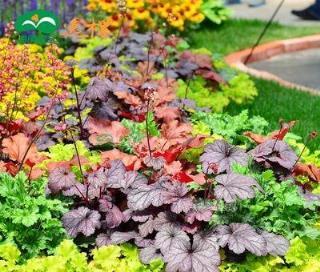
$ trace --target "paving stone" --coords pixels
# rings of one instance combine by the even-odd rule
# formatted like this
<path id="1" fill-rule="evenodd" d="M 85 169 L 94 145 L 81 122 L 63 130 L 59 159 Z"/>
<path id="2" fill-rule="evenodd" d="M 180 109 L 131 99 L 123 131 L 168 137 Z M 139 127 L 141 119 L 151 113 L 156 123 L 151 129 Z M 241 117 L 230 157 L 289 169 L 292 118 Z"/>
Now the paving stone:
<path id="1" fill-rule="evenodd" d="M 311 88 L 320 90 L 320 48 L 318 49 L 312 49 L 284 54 L 273 57 L 267 60 L 262 61 L 249 64 L 248 66 L 262 71 L 266 71 L 276 75 L 281 78 L 288 81 Z"/>
<path id="2" fill-rule="evenodd" d="M 256 19 L 265 20 L 269 20 L 281 0 L 266 0 L 266 5 L 255 7 L 250 8 L 246 2 L 242 0 L 242 4 L 238 4 L 230 5 L 229 7 L 234 10 L 234 17 L 237 18 Z M 284 4 L 275 19 L 275 21 L 287 25 L 305 26 L 316 25 L 320 25 L 320 21 L 307 21 L 301 20 L 297 17 L 291 14 L 291 10 L 295 9 L 299 10 L 305 8 L 314 3 L 315 0 L 286 0 Z"/>

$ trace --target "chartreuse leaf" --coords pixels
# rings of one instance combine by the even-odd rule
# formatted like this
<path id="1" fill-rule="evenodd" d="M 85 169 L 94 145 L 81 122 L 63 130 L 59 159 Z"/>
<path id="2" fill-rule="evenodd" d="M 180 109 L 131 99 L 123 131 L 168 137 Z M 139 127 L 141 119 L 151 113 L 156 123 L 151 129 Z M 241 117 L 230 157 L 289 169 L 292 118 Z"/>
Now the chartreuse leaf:
<path id="1" fill-rule="evenodd" d="M 0 245 L 0 258 L 4 260 L 11 263 L 15 263 L 19 258 L 21 254 L 21 253 L 17 247 L 11 243 L 7 242 L 6 242 Z"/>
<path id="2" fill-rule="evenodd" d="M 91 252 L 92 256 L 92 261 L 88 261 L 88 257 L 85 253 L 81 253 L 75 244 L 70 240 L 64 240 L 55 250 L 55 255 L 44 257 L 37 257 L 30 259 L 25 263 L 19 265 L 17 262 L 21 253 L 14 244 L 9 242 L 0 245 L 0 266 L 1 272 L 125 272 L 159 272 L 163 271 L 164 265 L 163 261 L 157 259 L 152 261 L 150 265 L 145 265 L 140 262 L 138 253 L 138 249 L 134 246 L 129 244 L 125 244 L 120 246 L 112 245 L 95 249 Z"/>
<path id="3" fill-rule="evenodd" d="M 187 98 L 194 100 L 199 107 L 208 107 L 216 112 L 221 112 L 224 107 L 228 105 L 230 101 L 228 97 L 221 92 L 213 91 L 206 86 L 206 81 L 202 78 L 198 76 L 191 80 L 188 87 L 187 83 L 180 79 L 178 81 L 179 86 L 177 92 L 177 96 L 181 98 L 185 98 L 186 90 L 188 90 Z"/>

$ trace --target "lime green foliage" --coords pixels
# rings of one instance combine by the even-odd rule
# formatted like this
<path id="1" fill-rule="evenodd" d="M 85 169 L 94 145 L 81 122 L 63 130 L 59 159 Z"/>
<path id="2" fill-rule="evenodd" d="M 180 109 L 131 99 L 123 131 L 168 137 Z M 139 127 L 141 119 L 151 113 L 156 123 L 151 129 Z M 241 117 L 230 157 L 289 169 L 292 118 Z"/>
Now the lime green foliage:
<path id="1" fill-rule="evenodd" d="M 242 144 L 250 142 L 246 137 L 241 134 L 246 131 L 252 131 L 255 133 L 264 133 L 269 123 L 259 116 L 255 116 L 249 119 L 248 111 L 244 109 L 240 114 L 233 116 L 225 113 L 223 114 L 211 113 L 199 112 L 195 112 L 191 117 L 193 125 L 193 134 L 215 135 L 219 135 L 234 144 Z"/>
<path id="2" fill-rule="evenodd" d="M 57 199 L 53 200 L 46 198 L 45 193 L 46 180 L 42 179 L 35 181 L 29 182 L 25 174 L 21 172 L 15 178 L 6 173 L 0 173 L 0 241 L 3 241 L 4 237 L 16 244 L 19 249 L 23 254 L 24 258 L 29 258 L 37 255 L 43 252 L 51 252 L 62 240 L 66 236 L 60 220 L 61 216 L 67 211 L 66 205 Z"/>
<path id="3" fill-rule="evenodd" d="M 313 152 L 302 143 L 303 141 L 302 137 L 299 136 L 292 133 L 288 133 L 285 138 L 285 141 L 293 148 L 294 148 L 297 154 L 301 154 L 302 153 L 300 161 L 304 163 L 313 164 L 317 166 L 318 167 L 320 167 L 320 150 L 317 150 Z"/>
<path id="4" fill-rule="evenodd" d="M 208 107 L 216 112 L 220 112 L 229 104 L 229 100 L 222 92 L 214 91 L 207 87 L 206 86 L 206 80 L 198 76 L 190 81 L 189 85 L 181 79 L 177 81 L 179 85 L 177 92 L 177 96 L 181 98 L 185 98 L 186 92 L 187 89 L 187 98 L 195 101 L 198 107 Z"/>
<path id="5" fill-rule="evenodd" d="M 205 0 L 202 5 L 201 8 L 201 12 L 211 21 L 216 24 L 220 24 L 224 21 L 228 19 L 231 14 L 231 10 L 225 7 L 224 2 L 221 0 Z"/>
<path id="6" fill-rule="evenodd" d="M 85 47 L 81 47 L 77 48 L 77 49 L 74 56 L 75 60 L 79 61 L 84 59 L 88 59 L 93 57 L 94 51 L 98 46 L 108 46 L 113 41 L 109 38 L 105 38 L 105 39 L 97 37 L 94 37 L 89 39 L 83 40 L 82 39 L 81 44 L 85 45 Z"/>
<path id="7" fill-rule="evenodd" d="M 125 244 L 120 247 L 114 245 L 97 249 L 93 251 L 93 260 L 89 266 L 92 270 L 89 271 L 105 272 L 121 272 L 126 271 L 131 272 L 137 271 L 146 272 L 153 271 L 158 272 L 163 271 L 164 263 L 160 260 L 155 260 L 151 262 L 150 266 L 144 265 L 140 262 L 138 253 L 138 249 L 134 246 L 129 244 Z"/>
<path id="8" fill-rule="evenodd" d="M 74 144 L 56 144 L 56 145 L 49 147 L 49 152 L 44 152 L 44 153 L 48 158 L 48 159 L 42 162 L 41 166 L 45 167 L 48 163 L 53 162 L 71 161 L 76 155 L 76 150 Z M 76 141 L 77 151 L 78 149 L 79 156 L 86 158 L 88 161 L 88 163 L 83 163 L 82 167 L 86 170 L 89 168 L 91 164 L 98 164 L 101 160 L 101 155 L 96 151 L 91 151 L 86 147 L 82 141 Z M 80 175 L 80 171 L 78 165 L 72 167 L 73 172 L 78 175 Z"/>
<path id="9" fill-rule="evenodd" d="M 119 148 L 123 151 L 128 153 L 132 153 L 134 152 L 133 148 L 134 144 L 139 143 L 145 136 L 146 138 L 146 122 L 135 122 L 128 119 L 124 119 L 120 122 L 131 132 L 127 136 L 123 138 L 120 144 Z M 148 124 L 149 132 L 151 136 L 159 136 L 160 134 L 157 124 L 154 119 L 153 113 L 149 111 L 148 116 Z"/>
<path id="10" fill-rule="evenodd" d="M 220 272 L 253 272 L 251 271 L 260 272 L 320 272 L 320 250 L 319 246 L 320 240 L 312 240 L 308 238 L 304 238 L 302 239 L 297 237 L 290 241 L 291 245 L 284 259 L 277 257 L 267 256 L 269 257 L 258 257 L 251 255 L 247 256 L 245 261 L 241 263 L 224 263 L 220 267 Z"/>
<path id="11" fill-rule="evenodd" d="M 214 223 L 244 222 L 252 225 L 258 228 L 264 229 L 270 232 L 281 234 L 289 239 L 306 236 L 314 239 L 320 236 L 320 231 L 315 226 L 319 219 L 318 208 L 316 203 L 306 201 L 299 191 L 299 187 L 290 180 L 278 182 L 271 170 L 266 171 L 261 174 L 237 165 L 233 170 L 242 174 L 251 175 L 257 180 L 264 191 L 257 191 L 255 198 L 239 201 L 234 204 L 226 206 L 221 206 L 213 221 Z"/>
<path id="12" fill-rule="evenodd" d="M 73 242 L 69 240 L 65 240 L 55 249 L 55 255 L 46 257 L 37 257 L 29 260 L 24 264 L 17 264 L 20 255 L 20 251 L 12 244 L 8 242 L 0 245 L 0 271 L 3 272 L 159 272 L 163 271 L 164 263 L 160 260 L 153 260 L 150 265 L 144 265 L 139 260 L 137 248 L 131 245 L 114 246 L 114 245 L 102 247 L 92 251 L 93 260 L 88 262 L 86 254 L 80 252 L 79 250 Z"/>
<path id="13" fill-rule="evenodd" d="M 224 92 L 227 97 L 228 97 L 233 101 L 238 104 L 240 104 L 251 101 L 258 95 L 258 93 L 254 83 L 247 74 L 244 73 L 240 73 L 232 78 L 227 84 L 221 86 L 222 91 Z"/>
<path id="14" fill-rule="evenodd" d="M 194 100 L 199 107 L 207 107 L 216 112 L 220 112 L 232 101 L 239 104 L 251 101 L 257 94 L 257 90 L 249 76 L 243 73 L 234 75 L 226 84 L 220 84 L 219 88 L 215 90 L 208 86 L 206 80 L 201 77 L 197 76 L 189 82 L 189 87 L 187 83 L 180 79 L 178 82 L 179 86 L 177 92 L 177 96 L 181 98 L 188 98 Z"/>

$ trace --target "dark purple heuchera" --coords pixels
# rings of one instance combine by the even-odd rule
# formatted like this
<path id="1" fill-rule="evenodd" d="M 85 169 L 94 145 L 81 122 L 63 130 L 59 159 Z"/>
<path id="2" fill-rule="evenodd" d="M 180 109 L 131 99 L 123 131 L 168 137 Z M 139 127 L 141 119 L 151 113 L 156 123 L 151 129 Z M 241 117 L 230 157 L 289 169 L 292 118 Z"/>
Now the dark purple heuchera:
<path id="1" fill-rule="evenodd" d="M 262 190 L 258 183 L 251 177 L 245 176 L 238 174 L 231 173 L 217 176 L 216 180 L 218 184 L 214 190 L 214 194 L 217 199 L 223 199 L 226 203 L 230 203 L 234 202 L 238 199 L 246 199 L 253 198 L 255 195 L 254 187 Z"/>
<path id="2" fill-rule="evenodd" d="M 204 154 L 199 158 L 202 163 L 203 170 L 205 174 L 217 174 L 225 172 L 230 172 L 232 164 L 247 165 L 248 161 L 248 156 L 245 151 L 237 147 L 231 145 L 223 140 L 216 140 L 213 144 L 209 144 L 205 147 Z"/>
<path id="3" fill-rule="evenodd" d="M 296 154 L 284 141 L 278 140 L 269 140 L 259 145 L 254 149 L 250 153 L 255 161 L 263 165 L 268 168 L 273 166 L 277 166 L 287 170 L 291 170 L 297 162 L 298 158 Z"/>
<path id="4" fill-rule="evenodd" d="M 228 225 L 219 225 L 210 230 L 208 223 L 216 209 L 214 201 L 207 201 L 198 197 L 189 190 L 185 184 L 174 181 L 169 177 L 163 176 L 154 180 L 150 180 L 136 171 L 128 171 L 120 160 L 110 161 L 110 167 L 106 168 L 102 167 L 84 177 L 84 183 L 76 182 L 74 174 L 64 168 L 58 168 L 52 171 L 49 177 L 48 187 L 52 193 L 60 192 L 67 196 L 72 196 L 76 202 L 74 208 L 63 216 L 63 224 L 67 232 L 71 237 L 84 236 L 92 236 L 96 238 L 96 245 L 100 246 L 112 244 L 119 244 L 132 241 L 141 249 L 140 256 L 143 262 L 148 263 L 155 258 L 162 258 L 167 264 L 166 271 L 172 272 L 181 271 L 217 271 L 220 263 L 219 247 L 227 247 L 237 255 L 247 251 L 259 256 L 268 254 L 277 255 L 284 255 L 288 247 L 288 243 L 283 237 L 263 231 L 258 232 L 249 225 L 236 223 Z M 253 178 L 232 173 L 215 176 L 217 183 L 213 190 L 217 200 L 229 203 L 234 202 L 238 199 L 254 198 L 254 188 L 260 189 L 259 185 Z"/>

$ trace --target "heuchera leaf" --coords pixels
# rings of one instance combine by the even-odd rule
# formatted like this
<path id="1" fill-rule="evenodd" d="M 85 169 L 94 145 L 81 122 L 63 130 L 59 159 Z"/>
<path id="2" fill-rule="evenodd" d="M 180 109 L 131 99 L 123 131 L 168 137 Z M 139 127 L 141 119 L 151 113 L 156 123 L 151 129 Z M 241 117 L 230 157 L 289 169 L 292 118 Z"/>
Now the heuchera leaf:
<path id="1" fill-rule="evenodd" d="M 8 154 L 10 159 L 21 163 L 24 158 L 24 162 L 30 161 L 34 163 L 36 163 L 40 161 L 41 157 L 37 152 L 37 148 L 35 144 L 31 144 L 31 147 L 29 147 L 30 143 L 30 139 L 27 137 L 22 133 L 19 133 L 15 135 L 8 138 L 3 139 L 2 143 L 3 149 L 3 153 Z"/>
<path id="2" fill-rule="evenodd" d="M 124 178 L 124 177 L 126 170 L 124 164 L 119 160 L 115 160 L 110 162 L 111 166 L 107 171 L 106 175 L 107 179 L 107 184 L 106 184 L 108 188 L 121 188 L 121 182 Z"/>
<path id="3" fill-rule="evenodd" d="M 107 99 L 108 93 L 110 91 L 113 89 L 113 85 L 111 81 L 107 79 L 106 80 L 102 80 L 98 78 L 93 78 L 90 82 L 88 86 L 86 91 L 87 93 L 87 98 L 89 98 L 91 100 L 95 100 L 99 99 L 103 101 Z"/>
<path id="4" fill-rule="evenodd" d="M 139 236 L 137 232 L 133 231 L 129 231 L 131 232 L 115 232 L 111 234 L 111 239 L 112 243 L 117 244 L 121 244 L 129 241 L 133 239 L 134 239 Z"/>
<path id="5" fill-rule="evenodd" d="M 59 167 L 57 168 L 56 168 L 49 174 L 48 187 L 52 193 L 56 193 L 64 189 L 70 188 L 73 185 L 77 183 L 75 175 L 69 170 L 63 167 Z"/>
<path id="6" fill-rule="evenodd" d="M 92 200 L 99 197 L 100 193 L 100 188 L 96 188 L 92 186 L 80 183 L 78 183 L 65 190 L 61 193 L 66 196 L 77 196 L 81 198 L 88 196 L 88 199 Z"/>
<path id="7" fill-rule="evenodd" d="M 111 238 L 111 234 L 110 231 L 106 233 L 102 233 L 97 236 L 96 241 L 96 245 L 99 247 L 106 246 L 112 244 Z"/>
<path id="8" fill-rule="evenodd" d="M 140 224 L 138 228 L 139 230 L 139 234 L 143 237 L 145 237 L 152 233 L 154 230 L 155 224 L 153 218 L 149 218 L 147 221 L 142 224 Z"/>
<path id="9" fill-rule="evenodd" d="M 250 152 L 256 162 L 263 163 L 267 167 L 271 167 L 272 164 L 277 164 L 286 169 L 291 170 L 295 164 L 298 158 L 294 151 L 283 141 L 279 140 L 269 140 L 259 145 L 254 149 Z"/>
<path id="10" fill-rule="evenodd" d="M 192 208 L 186 215 L 185 219 L 189 224 L 193 224 L 196 220 L 199 221 L 209 222 L 215 209 L 215 207 L 211 205 L 205 205 L 200 203 L 198 204 L 194 204 Z"/>
<path id="11" fill-rule="evenodd" d="M 165 226 L 175 226 L 177 221 L 177 215 L 171 212 L 160 212 L 154 220 L 155 226 L 155 230 L 159 231 L 160 230 Z"/>
<path id="12" fill-rule="evenodd" d="M 163 186 L 158 182 L 151 185 L 148 185 L 144 184 L 135 189 L 134 189 L 128 193 L 128 207 L 133 210 L 143 210 L 147 208 L 152 205 L 156 207 L 163 205 L 165 201 L 164 197 L 167 192 Z"/>
<path id="13" fill-rule="evenodd" d="M 91 210 L 85 207 L 80 207 L 77 209 L 75 209 L 68 212 L 62 217 L 63 224 L 66 230 L 71 237 L 75 237 L 80 233 L 84 234 L 85 236 L 89 236 L 93 234 L 97 228 L 98 230 L 101 226 L 100 221 L 101 215 L 96 211 Z"/>
<path id="14" fill-rule="evenodd" d="M 152 245 L 148 247 L 146 247 L 140 250 L 139 256 L 141 261 L 146 264 L 149 264 L 152 260 L 157 259 L 161 259 L 163 255 L 159 254 L 159 249 L 156 247 Z"/>
<path id="15" fill-rule="evenodd" d="M 256 195 L 253 187 L 261 188 L 257 182 L 253 178 L 246 176 L 238 174 L 231 173 L 217 176 L 216 179 L 218 185 L 216 185 L 214 190 L 214 194 L 217 199 L 223 199 L 226 203 L 230 203 L 235 202 L 237 198 L 242 199 L 252 198 Z"/>
<path id="16" fill-rule="evenodd" d="M 103 168 L 99 168 L 98 170 L 89 174 L 87 179 L 91 186 L 98 188 L 106 184 L 107 180 L 107 175 L 106 177 L 105 169 Z"/>
<path id="17" fill-rule="evenodd" d="M 164 195 L 166 204 L 171 204 L 171 211 L 176 213 L 178 214 L 182 212 L 183 212 L 187 213 L 193 206 L 193 202 L 191 197 L 187 196 L 188 190 L 188 189 L 184 184 L 178 183 L 167 183 L 163 185 L 167 188 L 168 193 Z"/>
<path id="18" fill-rule="evenodd" d="M 218 242 L 220 246 L 224 247 L 228 244 L 229 249 L 236 253 L 236 254 L 240 254 L 247 250 L 256 255 L 261 256 L 266 255 L 267 251 L 267 244 L 264 238 L 260 235 L 248 224 L 233 223 L 228 226 L 224 225 L 217 226 L 215 230 L 218 238 Z"/>
<path id="19" fill-rule="evenodd" d="M 211 144 L 210 144 L 205 147 L 205 151 L 203 155 L 201 155 L 200 160 L 202 162 L 203 170 L 205 174 L 215 174 L 225 172 L 230 172 L 232 164 L 236 163 L 244 166 L 247 165 L 248 160 L 248 156 L 245 151 L 237 147 L 232 146 L 223 140 L 218 140 Z"/>
<path id="20" fill-rule="evenodd" d="M 200 272 L 198 271 L 207 272 L 219 272 L 218 266 L 220 263 L 220 257 L 219 253 L 215 247 L 209 243 L 207 243 L 198 235 L 194 235 L 192 245 L 189 240 L 185 240 L 179 243 L 173 243 L 170 252 L 164 255 L 164 259 L 167 263 L 166 271 L 169 272 Z"/>
<path id="21" fill-rule="evenodd" d="M 111 208 L 106 211 L 105 215 L 105 219 L 103 222 L 103 223 L 106 227 L 111 229 L 114 228 L 118 227 L 122 222 L 124 217 L 120 209 L 115 205 L 114 204 Z"/>
<path id="22" fill-rule="evenodd" d="M 267 252 L 272 255 L 275 256 L 279 256 L 277 255 L 284 256 L 288 250 L 290 245 L 289 241 L 282 236 L 271 233 L 264 231 L 261 234 L 261 235 L 265 240 L 267 245 L 266 246 Z"/>
<path id="23" fill-rule="evenodd" d="M 193 180 L 190 176 L 185 173 L 185 172 L 182 171 L 177 173 L 172 177 L 176 180 L 183 183 L 188 183 L 193 181 Z"/>
<path id="24" fill-rule="evenodd" d="M 162 254 L 164 254 L 164 255 L 168 253 L 172 250 L 172 246 L 175 244 L 181 244 L 185 243 L 189 241 L 189 237 L 186 233 L 175 226 L 165 226 L 156 234 L 155 241 L 155 246 L 161 250 Z"/>

